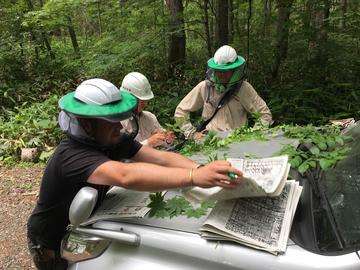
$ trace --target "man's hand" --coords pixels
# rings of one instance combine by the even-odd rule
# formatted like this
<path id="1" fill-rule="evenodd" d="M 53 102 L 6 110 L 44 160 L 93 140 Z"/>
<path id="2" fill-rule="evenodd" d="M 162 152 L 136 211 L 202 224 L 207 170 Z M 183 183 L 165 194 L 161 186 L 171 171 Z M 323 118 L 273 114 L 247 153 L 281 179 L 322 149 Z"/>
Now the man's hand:
<path id="1" fill-rule="evenodd" d="M 168 145 L 171 145 L 175 139 L 176 137 L 175 133 L 170 131 L 166 131 L 163 133 L 165 133 L 165 137 L 166 139 L 165 140 Z"/>
<path id="2" fill-rule="evenodd" d="M 204 137 L 205 137 L 208 132 L 209 131 L 205 129 L 200 132 L 195 132 L 194 137 L 195 140 L 200 140 Z"/>
<path id="3" fill-rule="evenodd" d="M 163 145 L 171 145 L 176 137 L 174 133 L 169 131 L 161 131 L 163 132 L 157 131 L 156 133 L 152 134 L 152 136 L 147 139 L 148 145 L 152 147 L 155 147 Z"/>
<path id="4" fill-rule="evenodd" d="M 197 169 L 193 170 L 192 175 L 192 181 L 194 185 L 199 187 L 208 188 L 218 186 L 222 187 L 226 189 L 235 189 L 237 184 L 241 182 L 240 181 L 242 176 L 242 172 L 231 166 L 231 165 L 228 161 L 224 161 L 218 160 L 219 161 L 214 161 L 205 166 L 200 167 Z M 233 178 L 229 176 L 229 173 L 232 173 L 238 177 Z"/>
<path id="5" fill-rule="evenodd" d="M 156 132 L 158 133 L 155 133 L 150 137 L 147 139 L 148 143 L 149 146 L 154 147 L 164 144 L 164 143 L 166 140 L 166 133 L 160 132 Z"/>

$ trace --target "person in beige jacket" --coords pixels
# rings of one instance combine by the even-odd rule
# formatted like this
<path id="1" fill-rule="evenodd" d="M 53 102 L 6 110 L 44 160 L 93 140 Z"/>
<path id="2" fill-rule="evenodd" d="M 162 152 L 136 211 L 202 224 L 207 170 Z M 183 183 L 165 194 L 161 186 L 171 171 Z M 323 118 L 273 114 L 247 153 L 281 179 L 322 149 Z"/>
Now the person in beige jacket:
<path id="1" fill-rule="evenodd" d="M 186 138 L 194 137 L 196 139 L 202 138 L 208 130 L 223 131 L 229 131 L 235 128 L 241 127 L 247 123 L 247 117 L 249 113 L 259 113 L 261 122 L 265 125 L 270 125 L 272 122 L 272 116 L 270 110 L 263 99 L 260 97 L 251 84 L 244 80 L 245 68 L 245 59 L 237 55 L 235 49 L 227 45 L 218 48 L 213 58 L 208 60 L 208 64 L 207 79 L 201 82 L 188 93 L 178 105 L 175 111 L 175 118 L 180 119 L 188 119 L 191 112 L 199 111 L 202 107 L 202 113 L 201 117 L 205 124 L 201 130 L 197 130 L 188 120 L 182 125 L 182 129 Z"/>
<path id="2" fill-rule="evenodd" d="M 168 132 L 164 129 L 162 127 L 158 121 L 156 116 L 152 113 L 144 110 L 149 100 L 154 97 L 150 84 L 147 78 L 142 74 L 138 72 L 131 72 L 125 76 L 122 82 L 120 89 L 130 93 L 136 97 L 138 101 L 138 104 L 136 110 L 137 114 L 138 126 L 138 135 L 134 138 L 142 144 L 152 147 L 165 146 L 172 143 L 174 137 L 172 133 Z M 132 129 L 128 124 L 125 128 Z"/>

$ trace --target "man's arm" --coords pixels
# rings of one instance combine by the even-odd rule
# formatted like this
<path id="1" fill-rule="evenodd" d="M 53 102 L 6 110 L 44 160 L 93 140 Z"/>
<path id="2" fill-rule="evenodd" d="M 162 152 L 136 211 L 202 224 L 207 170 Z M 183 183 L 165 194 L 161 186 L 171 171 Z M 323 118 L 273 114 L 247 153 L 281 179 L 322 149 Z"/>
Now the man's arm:
<path id="1" fill-rule="evenodd" d="M 244 107 L 248 112 L 252 113 L 256 112 L 261 114 L 260 119 L 263 124 L 271 125 L 273 123 L 272 116 L 271 112 L 266 103 L 259 95 L 250 83 L 244 81 L 240 91 L 240 98 L 241 102 Z"/>
<path id="2" fill-rule="evenodd" d="M 133 163 L 124 163 L 116 161 L 109 161 L 102 164 L 91 174 L 87 181 L 94 184 L 111 185 L 121 186 L 125 188 L 142 191 L 155 191 L 192 186 L 210 187 L 219 186 L 229 189 L 234 189 L 239 182 L 240 178 L 233 180 L 227 174 L 231 172 L 241 177 L 242 173 L 236 169 L 230 166 L 230 163 L 225 161 L 216 161 L 198 169 L 194 169 L 198 164 L 182 156 L 175 153 L 165 152 L 156 150 L 149 147 L 143 146 L 134 157 L 134 161 L 140 161 Z"/>
<path id="3" fill-rule="evenodd" d="M 138 162 L 143 162 L 155 164 L 167 167 L 188 168 L 187 169 L 193 168 L 197 168 L 200 164 L 197 163 L 179 154 L 172 152 L 161 151 L 150 147 L 143 146 L 132 159 L 133 161 Z"/>

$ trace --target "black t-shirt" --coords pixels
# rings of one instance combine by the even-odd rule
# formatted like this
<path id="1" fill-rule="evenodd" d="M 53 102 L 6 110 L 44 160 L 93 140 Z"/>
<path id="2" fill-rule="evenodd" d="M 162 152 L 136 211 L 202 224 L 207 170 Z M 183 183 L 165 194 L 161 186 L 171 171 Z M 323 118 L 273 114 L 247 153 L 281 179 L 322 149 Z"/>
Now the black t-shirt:
<path id="1" fill-rule="evenodd" d="M 88 178 L 98 166 L 109 160 L 115 160 L 128 159 L 132 157 L 138 152 L 141 147 L 139 142 L 132 140 L 125 141 L 110 150 L 103 149 L 96 147 L 80 143 L 72 139 L 68 138 L 61 142 L 50 159 L 44 172 L 41 185 L 39 198 L 35 207 L 28 221 L 28 236 L 33 242 L 55 250 L 59 250 L 61 240 L 66 232 L 66 228 L 69 223 L 68 217 L 70 204 L 77 193 L 83 186 L 90 186 L 98 189 L 98 203 L 102 200 L 109 187 L 102 185 L 94 185 L 86 182 Z"/>

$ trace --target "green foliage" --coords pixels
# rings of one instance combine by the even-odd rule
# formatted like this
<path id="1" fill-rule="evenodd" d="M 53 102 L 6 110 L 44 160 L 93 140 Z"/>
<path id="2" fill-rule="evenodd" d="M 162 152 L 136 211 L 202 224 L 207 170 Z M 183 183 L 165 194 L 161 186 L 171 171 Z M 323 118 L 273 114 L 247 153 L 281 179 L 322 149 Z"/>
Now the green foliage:
<path id="1" fill-rule="evenodd" d="M 119 85 L 125 75 L 131 71 L 140 71 L 148 77 L 155 95 L 147 109 L 155 113 L 163 126 L 173 123 L 174 109 L 183 96 L 205 77 L 206 62 L 215 51 L 215 40 L 211 38 L 210 44 L 206 44 L 206 34 L 204 30 L 204 13 L 201 5 L 195 1 L 184 1 L 184 18 L 186 22 L 186 64 L 177 67 L 175 74 L 169 73 L 167 59 L 169 48 L 169 13 L 163 1 L 141 1 L 49 0 L 47 1 L 3 1 L 1 10 L 2 18 L 0 22 L 0 115 L 7 119 L 11 111 L 17 112 L 23 103 L 41 102 L 53 95 L 61 95 L 75 88 L 81 80 L 92 77 L 101 77 Z M 248 79 L 269 106 L 277 124 L 323 125 L 330 119 L 354 117 L 356 119 L 360 118 L 358 90 L 360 85 L 360 63 L 358 37 L 358 30 L 360 23 L 358 6 L 349 4 L 347 11 L 343 16 L 339 13 L 339 3 L 333 0 L 329 15 L 326 42 L 321 50 L 327 53 L 326 65 L 317 65 L 317 73 L 324 73 L 324 80 L 315 80 L 307 66 L 309 27 L 309 14 L 302 1 L 296 0 L 292 6 L 289 24 L 289 34 L 287 54 L 279 69 L 279 75 L 273 79 L 271 75 L 271 69 L 274 63 L 274 46 L 276 39 L 277 6 L 273 6 L 270 18 L 265 25 L 264 18 L 262 1 L 253 1 L 249 38 L 246 31 L 248 2 L 237 2 L 232 11 L 233 20 L 232 35 L 229 43 L 236 48 L 238 53 L 247 59 L 247 48 L 250 54 L 247 60 Z M 210 7 L 208 11 L 210 26 L 210 37 L 214 37 L 215 13 Z M 211 137 L 209 147 L 221 147 L 229 142 Z M 72 26 L 79 48 L 79 53 L 75 54 L 69 30 Z M 231 136 L 256 137 L 255 131 L 248 132 L 243 130 Z M 190 152 L 202 146 L 194 144 L 186 151 Z M 339 26 L 342 19 L 344 21 L 343 28 Z M 15 144 L 22 144 L 19 140 Z"/>
<path id="2" fill-rule="evenodd" d="M 51 157 L 55 150 L 55 147 L 54 149 L 47 151 L 45 151 L 41 152 L 39 159 L 40 160 L 38 161 L 45 162 Z"/>
<path id="3" fill-rule="evenodd" d="M 360 111 L 357 109 L 360 105 L 360 100 L 358 96 L 357 90 L 352 83 L 343 83 L 329 84 L 314 88 L 307 88 L 307 85 L 300 81 L 297 83 L 303 85 L 291 84 L 282 86 L 283 89 L 275 89 L 271 92 L 269 106 L 277 123 L 284 123 L 288 124 L 295 123 L 302 125 L 310 123 L 317 125 L 324 125 L 331 119 L 336 119 L 353 117 L 357 119 L 360 117 Z"/>
<path id="4" fill-rule="evenodd" d="M 147 206 L 148 207 L 151 209 L 149 213 L 150 218 L 156 214 L 159 215 L 164 215 L 163 213 L 165 208 L 164 195 L 166 195 L 161 192 L 157 192 L 153 194 L 149 194 L 151 201 Z"/>
<path id="5" fill-rule="evenodd" d="M 164 218 L 168 217 L 171 218 L 183 215 L 187 216 L 189 218 L 193 217 L 198 218 L 202 216 L 207 214 L 209 208 L 214 208 L 214 202 L 203 202 L 199 207 L 195 207 L 182 196 L 176 196 L 168 200 L 164 200 L 164 196 L 161 192 L 157 192 L 150 195 L 151 202 L 147 205 L 150 209 L 149 216 L 151 217 Z"/>
<path id="6" fill-rule="evenodd" d="M 43 103 L 36 103 L 32 104 L 24 103 L 20 107 L 16 107 L 14 111 L 10 111 L 6 117 L 0 117 L 0 131 L 1 129 L 0 138 L 1 143 L 0 146 L 0 157 L 16 156 L 21 148 L 28 147 L 28 148 L 35 147 L 42 148 L 46 145 L 56 145 L 62 136 L 62 133 L 58 127 L 57 118 L 58 110 L 57 108 L 58 96 L 52 96 Z"/>
<path id="7" fill-rule="evenodd" d="M 218 137 L 214 131 L 210 131 L 205 137 L 204 140 L 200 141 L 191 139 L 188 140 L 181 150 L 180 153 L 187 156 L 190 156 L 200 151 L 204 154 L 209 154 L 213 153 L 216 149 L 225 148 L 230 144 L 243 141 L 257 140 L 262 141 L 267 141 L 266 135 L 271 133 L 272 131 L 264 127 L 260 126 L 256 128 L 249 127 L 244 125 L 243 127 L 232 130 L 228 136 L 224 138 Z"/>
<path id="8" fill-rule="evenodd" d="M 290 144 L 286 145 L 274 155 L 288 154 L 289 158 L 289 162 L 293 168 L 297 169 L 302 174 L 310 168 L 315 168 L 318 163 L 323 170 L 334 167 L 337 161 L 344 159 L 351 148 L 344 147 L 344 143 L 352 138 L 351 137 L 341 135 L 338 127 L 327 125 L 320 127 L 316 127 L 312 125 L 301 126 L 295 125 L 283 125 L 268 129 L 264 127 L 256 128 L 243 127 L 238 129 L 234 129 L 226 138 L 220 138 L 212 133 L 208 134 L 203 141 L 197 141 L 191 140 L 187 141 L 181 151 L 182 154 L 189 156 L 193 155 L 198 152 L 209 155 L 209 162 L 219 159 L 214 153 L 214 151 L 221 148 L 225 148 L 229 145 L 238 142 L 254 140 L 262 141 L 266 141 L 269 136 L 283 132 L 285 137 L 290 138 L 298 139 L 300 143 L 310 146 L 308 152 L 295 147 Z"/>
<path id="9" fill-rule="evenodd" d="M 190 156 L 195 153 L 200 151 L 205 154 L 210 154 L 215 150 L 226 146 L 227 144 L 226 140 L 221 138 L 216 135 L 216 132 L 212 131 L 210 131 L 205 137 L 203 141 L 200 141 L 192 139 L 187 140 L 185 145 L 181 149 L 180 153 L 187 156 Z"/>
<path id="10" fill-rule="evenodd" d="M 286 145 L 278 152 L 273 155 L 278 155 L 287 154 L 289 157 L 289 162 L 293 168 L 297 169 L 302 175 L 309 169 L 317 168 L 316 167 L 318 163 L 320 165 L 321 169 L 326 170 L 335 166 L 338 161 L 345 158 L 347 153 L 351 150 L 349 147 L 343 147 L 345 142 L 351 139 L 349 136 L 341 136 L 340 131 L 338 127 L 331 126 L 315 127 L 311 125 L 305 126 L 296 126 L 284 127 L 285 131 L 284 136 L 291 138 L 295 138 L 308 147 L 308 151 L 297 149 L 291 145 Z"/>
<path id="11" fill-rule="evenodd" d="M 187 116 L 183 117 L 185 118 L 179 119 L 175 119 L 175 123 L 172 124 L 168 123 L 165 124 L 167 130 L 176 133 L 174 134 L 178 134 L 182 132 L 181 127 L 182 125 L 188 121 L 189 121 L 189 117 Z"/>

